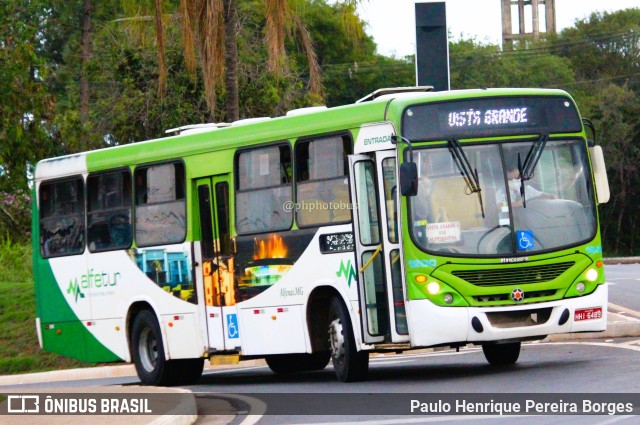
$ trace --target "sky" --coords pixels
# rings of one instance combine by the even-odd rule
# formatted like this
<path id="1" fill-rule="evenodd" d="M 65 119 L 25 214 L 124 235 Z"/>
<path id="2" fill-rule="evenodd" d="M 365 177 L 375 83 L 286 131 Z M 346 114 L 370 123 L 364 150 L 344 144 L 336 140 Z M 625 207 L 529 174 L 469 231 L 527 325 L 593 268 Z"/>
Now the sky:
<path id="1" fill-rule="evenodd" d="M 368 23 L 367 33 L 372 35 L 378 46 L 378 52 L 388 56 L 400 57 L 415 54 L 415 0 L 364 0 L 358 8 L 359 16 Z M 447 26 L 456 39 L 460 39 L 460 33 L 466 38 L 476 37 L 478 41 L 501 44 L 502 31 L 501 24 L 501 0 L 446 0 Z M 558 31 L 572 26 L 577 19 L 584 19 L 595 11 L 613 11 L 640 6 L 640 0 L 556 0 L 556 22 Z M 514 24 L 514 32 L 518 31 Z M 527 23 L 532 20 L 527 17 Z"/>

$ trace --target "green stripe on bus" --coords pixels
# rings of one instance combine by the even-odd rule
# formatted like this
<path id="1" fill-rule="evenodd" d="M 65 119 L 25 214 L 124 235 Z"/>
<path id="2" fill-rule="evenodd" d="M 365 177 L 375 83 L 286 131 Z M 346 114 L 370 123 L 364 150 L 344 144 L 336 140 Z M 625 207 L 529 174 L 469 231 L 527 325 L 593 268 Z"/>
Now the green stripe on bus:
<path id="1" fill-rule="evenodd" d="M 40 260 L 33 272 L 38 274 L 35 279 L 37 299 L 37 314 L 40 319 L 43 347 L 46 351 L 52 352 L 87 362 L 114 362 L 123 360 L 97 340 L 95 336 L 88 331 L 85 326 L 77 317 L 67 302 L 56 281 L 48 261 Z"/>

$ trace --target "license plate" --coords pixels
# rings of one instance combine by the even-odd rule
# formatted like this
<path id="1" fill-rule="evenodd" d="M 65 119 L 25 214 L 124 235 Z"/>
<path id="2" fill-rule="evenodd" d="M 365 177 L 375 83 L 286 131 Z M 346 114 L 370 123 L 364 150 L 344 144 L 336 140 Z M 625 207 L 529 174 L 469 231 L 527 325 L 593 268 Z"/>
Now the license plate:
<path id="1" fill-rule="evenodd" d="M 574 317 L 574 321 L 580 321 L 598 319 L 602 318 L 602 308 L 589 308 L 583 309 L 575 310 Z"/>

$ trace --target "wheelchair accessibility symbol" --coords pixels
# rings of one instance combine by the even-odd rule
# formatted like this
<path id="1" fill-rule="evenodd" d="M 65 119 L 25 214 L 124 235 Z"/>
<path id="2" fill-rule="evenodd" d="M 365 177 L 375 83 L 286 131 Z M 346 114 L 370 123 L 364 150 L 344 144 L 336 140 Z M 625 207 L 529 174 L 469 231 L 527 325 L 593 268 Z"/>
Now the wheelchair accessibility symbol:
<path id="1" fill-rule="evenodd" d="M 225 317 L 227 317 L 227 328 L 228 338 L 231 339 L 237 338 L 239 337 L 239 333 L 237 319 L 237 315 L 235 314 L 229 314 Z"/>
<path id="2" fill-rule="evenodd" d="M 517 247 L 518 251 L 526 251 L 534 249 L 534 233 L 530 230 L 520 230 L 516 231 L 517 243 Z"/>

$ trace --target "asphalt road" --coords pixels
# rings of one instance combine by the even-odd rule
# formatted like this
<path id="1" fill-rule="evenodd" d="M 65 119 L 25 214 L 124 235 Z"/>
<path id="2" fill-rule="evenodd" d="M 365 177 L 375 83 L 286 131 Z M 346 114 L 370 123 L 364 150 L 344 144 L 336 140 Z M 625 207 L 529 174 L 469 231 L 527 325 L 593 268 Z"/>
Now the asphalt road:
<path id="1" fill-rule="evenodd" d="M 495 424 L 578 424 L 583 425 L 640 424 L 640 416 L 443 416 L 439 415 L 411 416 L 385 415 L 380 403 L 371 406 L 371 410 L 379 409 L 375 415 L 361 411 L 362 405 L 349 415 L 331 415 L 331 405 L 321 412 L 317 411 L 319 405 L 328 405 L 325 396 L 343 398 L 368 394 L 393 396 L 401 394 L 447 395 L 490 394 L 498 397 L 513 394 L 556 393 L 561 397 L 579 393 L 612 394 L 614 399 L 629 394 L 640 398 L 640 338 L 606 339 L 548 343 L 536 342 L 524 344 L 518 363 L 510 368 L 496 369 L 487 364 L 480 349 L 476 347 L 463 348 L 458 354 L 452 350 L 434 353 L 410 352 L 400 355 L 372 356 L 368 381 L 346 384 L 337 382 L 331 366 L 322 371 L 291 375 L 275 375 L 265 366 L 257 366 L 207 370 L 197 385 L 185 387 L 197 394 L 201 425 L 228 423 L 241 424 L 328 424 L 357 423 L 363 425 L 386 425 L 424 423 L 464 424 L 473 420 L 474 425 Z M 606 277 L 610 285 L 610 302 L 627 310 L 629 315 L 640 317 L 640 265 L 607 265 Z M 139 383 L 135 376 L 2 387 L 0 390 L 63 388 L 73 389 L 91 386 L 130 385 Z M 279 415 L 273 415 L 259 399 L 267 395 L 281 399 Z M 227 417 L 207 416 L 208 407 L 215 405 L 219 414 L 220 401 L 236 414 Z M 287 412 L 287 402 L 291 407 L 291 412 Z"/>
<path id="2" fill-rule="evenodd" d="M 405 417 L 363 414 L 361 406 L 356 407 L 352 415 L 318 415 L 318 409 L 330 402 L 325 399 L 336 394 L 346 396 L 373 394 L 394 395 L 398 393 L 440 395 L 450 393 L 460 396 L 476 393 L 501 395 L 535 393 L 559 393 L 560 398 L 576 393 L 620 393 L 613 396 L 613 401 L 623 397 L 624 393 L 636 394 L 636 402 L 640 401 L 640 380 L 637 372 L 640 368 L 640 339 L 628 339 L 610 342 L 592 341 L 569 343 L 530 343 L 524 345 L 517 366 L 501 369 L 492 368 L 486 362 L 480 348 L 469 348 L 456 352 L 423 353 L 377 357 L 372 357 L 369 378 L 366 382 L 344 384 L 337 382 L 330 366 L 323 371 L 292 375 L 275 375 L 266 367 L 258 367 L 210 372 L 203 376 L 198 385 L 186 387 L 199 395 L 199 406 L 205 411 L 208 400 L 219 399 L 219 394 L 246 414 L 258 412 L 258 417 L 242 415 L 236 419 L 237 423 L 252 423 L 257 418 L 259 424 L 346 423 L 360 423 L 364 425 L 387 425 L 407 423 L 465 423 L 471 419 L 480 423 L 514 423 L 515 418 L 476 416 L 472 417 L 442 416 L 411 416 Z M 516 418 L 518 422 L 529 424 L 555 424 L 578 423 L 583 424 L 640 423 L 640 417 L 610 416 L 588 417 L 525 416 Z M 265 412 L 259 409 L 251 411 L 247 400 L 260 400 L 263 395 L 282 398 L 276 415 L 270 415 L 268 405 Z M 206 415 L 200 419 L 200 424 L 208 424 Z M 235 401 L 229 394 L 241 394 Z M 280 415 L 288 412 L 287 402 L 292 414 Z M 410 410 L 407 396 L 407 415 Z M 309 414 L 300 414 L 305 408 Z"/>
<path id="3" fill-rule="evenodd" d="M 614 304 L 622 306 L 636 311 L 640 311 L 640 264 L 628 264 L 624 265 L 605 265 L 605 278 L 610 285 L 609 290 L 609 301 Z"/>

